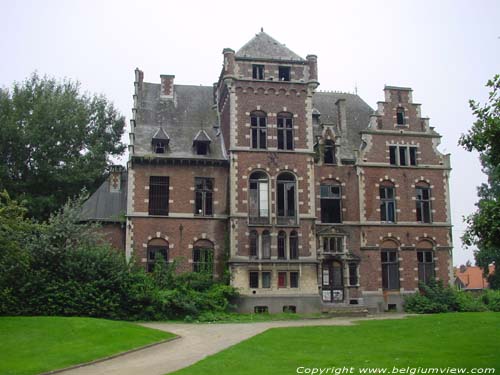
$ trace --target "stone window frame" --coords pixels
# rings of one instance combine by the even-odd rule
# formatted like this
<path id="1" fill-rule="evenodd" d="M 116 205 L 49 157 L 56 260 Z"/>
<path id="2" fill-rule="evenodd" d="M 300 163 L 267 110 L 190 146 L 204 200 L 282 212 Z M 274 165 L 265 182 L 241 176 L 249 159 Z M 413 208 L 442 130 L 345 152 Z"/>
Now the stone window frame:
<path id="1" fill-rule="evenodd" d="M 379 205 L 380 213 L 380 221 L 383 223 L 393 224 L 397 223 L 397 210 L 396 187 L 393 182 L 387 180 L 383 180 L 379 186 L 379 193 L 380 207 Z M 387 219 L 390 217 L 390 212 L 391 202 L 392 204 L 392 211 L 393 221 Z M 392 190 L 392 197 L 388 199 L 388 192 Z M 385 220 L 383 219 L 385 215 Z"/>
<path id="2" fill-rule="evenodd" d="M 255 110 L 250 113 L 250 148 L 258 150 L 267 150 L 268 146 L 267 144 L 268 126 L 268 118 L 267 113 L 261 110 Z"/>
<path id="3" fill-rule="evenodd" d="M 247 191 L 248 193 L 248 221 L 249 225 L 269 225 L 270 221 L 271 207 L 270 177 L 266 171 L 260 170 L 254 170 L 249 174 Z M 252 187 L 251 187 L 253 183 L 257 184 L 256 192 L 257 202 L 257 216 L 253 216 L 253 213 L 251 212 L 252 196 Z M 267 216 L 261 216 L 263 199 L 262 194 L 266 190 L 267 198 Z M 261 184 L 265 184 L 263 183 L 267 184 L 267 189 L 263 190 L 261 188 Z M 260 177 L 256 177 L 260 175 Z"/>
<path id="4" fill-rule="evenodd" d="M 419 181 L 415 186 L 416 217 L 416 221 L 419 223 L 428 224 L 433 222 L 432 207 L 432 189 L 430 184 L 424 181 Z M 424 209 L 427 205 L 428 217 L 428 221 L 424 220 Z M 424 199 L 423 191 L 427 191 L 428 195 L 427 199 Z M 419 189 L 422 193 L 420 195 L 421 198 L 419 200 Z M 419 210 L 421 216 L 419 221 Z"/>
<path id="5" fill-rule="evenodd" d="M 283 151 L 292 151 L 295 149 L 294 140 L 294 125 L 293 114 L 290 112 L 284 112 L 277 113 L 277 149 Z M 282 143 L 282 147 L 280 147 L 280 142 Z"/>
<path id="6" fill-rule="evenodd" d="M 337 180 L 333 180 L 322 180 L 320 184 L 320 219 L 322 223 L 333 224 L 343 223 L 342 198 L 343 200 L 342 193 L 343 191 L 341 182 Z M 334 200 L 338 201 L 339 221 L 323 221 L 324 214 L 323 211 L 323 200 Z M 323 196 L 324 189 L 322 188 L 328 186 L 332 190 L 330 193 L 331 196 Z M 338 187 L 339 191 L 336 197 L 332 189 L 334 187 Z M 324 210 L 327 210 L 326 206 Z"/>
<path id="7" fill-rule="evenodd" d="M 399 253 L 398 248 L 382 248 L 380 252 L 381 256 L 382 290 L 399 290 L 400 288 Z M 392 280 L 393 277 L 396 280 Z M 386 278 L 384 279 L 384 274 Z"/>
<path id="8" fill-rule="evenodd" d="M 285 171 L 280 171 L 276 177 L 276 218 L 278 226 L 297 226 L 299 219 L 299 210 L 298 183 L 298 179 L 296 175 L 288 170 L 283 170 Z M 288 185 L 293 185 L 294 187 L 293 197 L 294 209 L 294 216 L 280 215 L 280 203 L 284 204 L 283 205 L 283 213 L 288 213 L 289 209 L 288 204 L 289 203 L 288 196 L 289 193 L 285 193 Z M 281 188 L 280 189 L 280 185 L 283 185 L 283 191 L 284 195 L 281 202 L 279 197 Z M 283 179 L 286 175 L 290 175 L 287 179 Z"/>

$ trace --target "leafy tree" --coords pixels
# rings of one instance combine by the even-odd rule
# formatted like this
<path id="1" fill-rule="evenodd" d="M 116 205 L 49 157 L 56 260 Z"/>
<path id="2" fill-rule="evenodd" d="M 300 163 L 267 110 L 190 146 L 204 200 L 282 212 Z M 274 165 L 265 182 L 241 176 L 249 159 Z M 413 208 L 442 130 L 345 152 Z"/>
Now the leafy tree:
<path id="1" fill-rule="evenodd" d="M 488 177 L 488 181 L 477 188 L 479 199 L 477 205 L 477 211 L 465 218 L 468 227 L 462 239 L 467 246 L 475 245 L 478 249 L 475 253 L 476 263 L 485 270 L 485 274 L 488 275 L 488 265 L 494 262 L 497 268 L 496 272 L 488 277 L 491 287 L 495 289 L 500 289 L 500 167 L 500 75 L 496 75 L 493 79 L 489 80 L 486 86 L 490 89 L 488 102 L 482 106 L 477 101 L 470 100 L 470 106 L 476 119 L 470 131 L 459 139 L 459 144 L 469 151 L 474 150 L 480 152 L 480 159 L 483 171 Z"/>
<path id="2" fill-rule="evenodd" d="M 53 78 L 41 77 L 34 73 L 22 83 L 14 83 L 11 90 L 0 88 L 0 190 L 7 190 L 15 200 L 25 200 L 29 216 L 46 220 L 50 214 L 62 206 L 69 197 L 75 196 L 84 188 L 93 192 L 101 182 L 110 157 L 121 155 L 126 147 L 120 141 L 124 128 L 124 119 L 104 96 L 81 94 L 79 83 L 68 80 L 59 81 Z"/>

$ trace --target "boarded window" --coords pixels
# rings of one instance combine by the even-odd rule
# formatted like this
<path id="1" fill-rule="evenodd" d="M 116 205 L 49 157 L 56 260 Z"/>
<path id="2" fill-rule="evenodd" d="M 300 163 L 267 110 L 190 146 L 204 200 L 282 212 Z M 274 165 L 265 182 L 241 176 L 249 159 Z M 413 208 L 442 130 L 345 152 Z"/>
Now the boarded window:
<path id="1" fill-rule="evenodd" d="M 341 186 L 337 184 L 325 184 L 320 186 L 321 212 L 321 221 L 324 223 L 342 223 L 341 195 Z"/>
<path id="2" fill-rule="evenodd" d="M 382 250 L 381 253 L 382 275 L 382 285 L 383 289 L 394 290 L 400 288 L 399 283 L 399 262 L 397 256 L 397 251 L 389 250 Z"/>
<path id="3" fill-rule="evenodd" d="M 209 178 L 195 178 L 195 215 L 209 216 L 213 214 L 213 179 Z"/>
<path id="4" fill-rule="evenodd" d="M 169 177 L 161 176 L 150 176 L 149 195 L 149 215 L 168 215 L 169 201 Z"/>

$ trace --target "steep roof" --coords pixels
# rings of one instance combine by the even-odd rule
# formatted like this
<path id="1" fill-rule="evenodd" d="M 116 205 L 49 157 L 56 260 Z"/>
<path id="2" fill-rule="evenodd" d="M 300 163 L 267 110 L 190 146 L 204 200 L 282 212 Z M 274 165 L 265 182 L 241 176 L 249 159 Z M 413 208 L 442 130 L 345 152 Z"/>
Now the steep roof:
<path id="1" fill-rule="evenodd" d="M 196 135 L 193 140 L 195 142 L 209 142 L 213 141 L 211 139 L 204 129 L 200 129 Z"/>
<path id="2" fill-rule="evenodd" d="M 246 58 L 272 60 L 304 61 L 304 59 L 292 51 L 283 44 L 280 43 L 266 33 L 262 31 L 257 34 L 248 42 L 236 52 L 235 56 L 241 58 Z"/>
<path id="3" fill-rule="evenodd" d="M 160 95 L 160 84 L 144 82 L 139 97 L 137 112 L 134 147 L 134 156 L 153 156 L 151 141 L 158 131 L 159 125 L 169 138 L 169 144 L 165 154 L 155 154 L 154 156 L 160 158 L 205 159 L 224 160 L 221 137 L 218 126 L 217 114 L 213 106 L 213 86 L 174 85 L 174 95 L 172 99 L 162 99 Z M 206 155 L 197 155 L 193 149 L 193 141 L 200 132 L 201 128 L 204 134 L 199 136 L 211 141 L 210 153 Z"/>
<path id="4" fill-rule="evenodd" d="M 170 139 L 167 133 L 164 131 L 163 127 L 160 127 L 153 136 L 152 139 L 159 140 L 168 140 Z"/>
<path id="5" fill-rule="evenodd" d="M 313 114 L 320 115 L 319 122 L 313 125 L 313 131 L 315 136 L 321 136 L 324 126 L 332 126 L 336 135 L 340 135 L 339 142 L 340 143 L 339 154 L 340 159 L 349 159 L 353 160 L 355 157 L 354 150 L 358 150 L 361 144 L 361 131 L 366 129 L 369 123 L 370 116 L 374 111 L 366 102 L 357 95 L 348 93 L 328 92 L 323 92 L 319 91 L 314 94 L 313 99 Z M 338 122 L 338 107 L 335 103 L 340 99 L 345 99 L 346 115 L 346 127 L 341 129 Z"/>
<path id="6" fill-rule="evenodd" d="M 119 192 L 110 192 L 110 181 L 108 177 L 101 185 L 82 206 L 81 219 L 83 221 L 119 222 L 126 213 L 127 189 L 127 172 L 123 171 L 121 174 L 121 188 Z"/>
<path id="7" fill-rule="evenodd" d="M 484 289 L 489 287 L 489 283 L 483 276 L 483 271 L 480 267 L 474 266 L 470 266 L 461 271 L 460 267 L 455 269 L 455 274 L 462 284 L 464 289 Z M 493 273 L 495 269 L 493 265 L 489 265 L 489 273 Z"/>

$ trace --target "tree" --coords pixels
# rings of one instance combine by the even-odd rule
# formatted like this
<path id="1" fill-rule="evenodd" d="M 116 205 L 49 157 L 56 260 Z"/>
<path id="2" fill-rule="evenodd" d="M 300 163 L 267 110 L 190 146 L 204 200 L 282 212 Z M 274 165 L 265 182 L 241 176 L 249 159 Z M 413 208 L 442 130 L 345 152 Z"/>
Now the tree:
<path id="1" fill-rule="evenodd" d="M 477 211 L 465 218 L 468 227 L 462 239 L 467 246 L 476 246 L 475 258 L 477 265 L 484 269 L 492 288 L 500 290 L 500 163 L 500 75 L 496 75 L 493 79 L 489 80 L 486 85 L 490 90 L 487 103 L 481 106 L 478 102 L 471 100 L 470 105 L 476 120 L 467 134 L 461 136 L 459 144 L 469 151 L 474 150 L 480 152 L 480 159 L 483 171 L 488 177 L 487 182 L 478 187 L 479 200 L 476 204 Z M 497 269 L 495 273 L 488 275 L 488 266 L 494 262 Z"/>
<path id="2" fill-rule="evenodd" d="M 126 147 L 120 140 L 124 130 L 125 119 L 103 95 L 80 94 L 80 83 L 67 80 L 59 81 L 53 78 L 41 77 L 34 73 L 22 83 L 14 83 L 11 90 L 0 88 L 0 190 L 7 190 L 13 199 L 26 201 L 29 216 L 41 219 L 46 219 L 66 202 L 69 197 L 76 196 L 84 188 L 92 192 L 102 183 L 105 170 L 111 156 L 121 155 Z"/>

